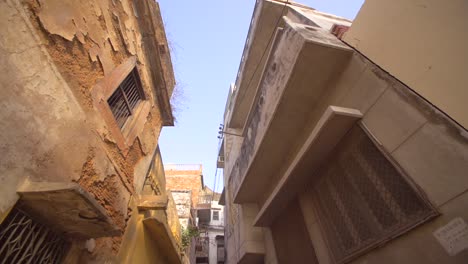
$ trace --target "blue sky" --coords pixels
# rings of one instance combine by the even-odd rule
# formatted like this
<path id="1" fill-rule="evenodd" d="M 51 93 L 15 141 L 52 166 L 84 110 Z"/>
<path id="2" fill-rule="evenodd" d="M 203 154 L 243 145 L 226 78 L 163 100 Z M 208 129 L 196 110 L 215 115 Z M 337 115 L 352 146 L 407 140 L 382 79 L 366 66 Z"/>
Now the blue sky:
<path id="1" fill-rule="evenodd" d="M 212 189 L 214 182 L 218 144 L 218 128 L 222 121 L 226 99 L 230 83 L 234 82 L 238 68 L 255 3 L 255 0 L 219 0 L 191 1 L 159 0 L 161 10 L 171 50 L 171 54 L 175 73 L 181 94 L 177 96 L 175 115 L 177 119 L 175 127 L 164 127 L 161 134 L 159 143 L 164 163 L 195 164 L 203 164 L 204 183 Z M 304 0 L 299 2 L 321 11 L 352 19 L 355 17 L 364 0 Z M 222 170 L 218 170 L 218 177 L 217 192 L 222 190 Z"/>

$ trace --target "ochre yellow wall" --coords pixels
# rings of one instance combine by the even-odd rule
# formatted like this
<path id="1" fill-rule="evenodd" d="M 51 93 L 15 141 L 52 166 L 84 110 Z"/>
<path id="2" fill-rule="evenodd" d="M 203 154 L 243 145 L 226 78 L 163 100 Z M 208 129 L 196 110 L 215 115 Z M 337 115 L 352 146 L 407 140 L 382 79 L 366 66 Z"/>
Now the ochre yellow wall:
<path id="1" fill-rule="evenodd" d="M 159 249 L 155 240 L 158 238 L 151 237 L 151 233 L 146 231 L 142 221 L 144 217 L 143 214 L 136 214 L 131 220 L 123 241 L 121 249 L 119 253 L 119 258 L 122 263 L 165 263 L 166 261 L 165 257 Z"/>
<path id="2" fill-rule="evenodd" d="M 467 109 L 468 93 L 468 0 L 451 0 L 447 1 L 433 0 L 424 1 L 414 0 L 366 0 L 349 31 L 345 34 L 344 39 L 347 43 L 354 47 L 374 62 L 414 90 L 463 126 L 468 129 L 468 113 Z"/>

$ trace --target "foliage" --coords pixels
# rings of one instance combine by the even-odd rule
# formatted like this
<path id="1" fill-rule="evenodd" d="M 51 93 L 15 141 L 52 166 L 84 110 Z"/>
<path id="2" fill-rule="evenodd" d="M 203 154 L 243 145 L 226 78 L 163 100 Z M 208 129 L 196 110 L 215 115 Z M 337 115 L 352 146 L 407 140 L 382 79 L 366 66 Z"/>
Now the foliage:
<path id="1" fill-rule="evenodd" d="M 188 246 L 190 243 L 192 237 L 196 237 L 200 235 L 200 234 L 199 230 L 195 227 L 188 226 L 187 228 L 183 228 L 182 226 L 182 232 L 181 230 L 182 236 L 182 248 L 185 250 Z"/>

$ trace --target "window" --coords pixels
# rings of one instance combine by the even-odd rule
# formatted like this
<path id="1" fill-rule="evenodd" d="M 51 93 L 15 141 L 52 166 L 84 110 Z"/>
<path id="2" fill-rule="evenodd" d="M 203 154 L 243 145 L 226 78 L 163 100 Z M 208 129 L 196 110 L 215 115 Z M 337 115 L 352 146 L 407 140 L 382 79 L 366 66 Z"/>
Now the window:
<path id="1" fill-rule="evenodd" d="M 112 112 L 116 120 L 119 127 L 122 128 L 125 124 L 128 119 L 133 113 L 133 111 L 140 101 L 145 99 L 144 94 L 136 67 L 135 67 L 116 89 L 107 101 Z"/>
<path id="2" fill-rule="evenodd" d="M 437 215 L 434 209 L 392 164 L 374 144 L 361 127 L 355 126 L 339 144 L 328 162 L 318 172 L 318 181 L 314 186 L 314 203 L 321 228 L 332 256 L 337 263 L 344 263 L 372 248 L 377 246 Z"/>
<path id="3" fill-rule="evenodd" d="M 14 207 L 5 220 L 0 224 L 0 259 L 5 263 L 49 263 L 47 264 L 61 263 L 61 260 L 67 248 L 67 244 L 63 237 L 47 227 L 36 222 L 25 213 Z"/>
<path id="4" fill-rule="evenodd" d="M 218 221 L 219 219 L 219 211 L 213 211 L 213 215 L 212 220 L 214 221 Z"/>
<path id="5" fill-rule="evenodd" d="M 125 155 L 134 142 L 136 138 L 143 129 L 145 125 L 151 109 L 151 102 L 146 97 L 143 88 L 142 80 L 140 79 L 136 55 L 128 58 L 109 73 L 105 75 L 103 79 L 98 81 L 92 89 L 91 94 L 93 104 L 95 108 L 100 114 L 106 124 L 111 136 L 116 143 L 119 149 L 123 151 Z"/>

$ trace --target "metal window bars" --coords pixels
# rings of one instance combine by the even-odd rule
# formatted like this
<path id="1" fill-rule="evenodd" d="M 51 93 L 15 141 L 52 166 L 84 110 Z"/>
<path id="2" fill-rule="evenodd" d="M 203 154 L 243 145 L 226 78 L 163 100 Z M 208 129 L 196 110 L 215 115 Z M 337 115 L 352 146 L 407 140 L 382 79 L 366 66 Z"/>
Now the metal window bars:
<path id="1" fill-rule="evenodd" d="M 373 248 L 397 236 L 437 215 L 435 210 L 403 176 L 374 144 L 364 131 L 359 126 L 355 126 L 339 144 L 327 163 L 318 172 L 319 181 L 314 185 L 314 201 L 317 215 L 324 235 L 333 257 L 337 263 L 344 263 Z"/>
<path id="2" fill-rule="evenodd" d="M 112 112 L 116 120 L 119 127 L 122 128 L 125 124 L 128 119 L 133 113 L 133 111 L 140 101 L 145 99 L 144 93 L 142 87 L 136 67 L 130 73 L 117 88 L 107 101 Z"/>
<path id="3" fill-rule="evenodd" d="M 36 222 L 26 214 L 18 209 L 14 208 L 0 226 L 0 264 L 15 263 L 32 263 L 51 264 L 60 263 L 63 256 L 67 248 L 67 244 L 63 237 L 47 227 Z"/>

